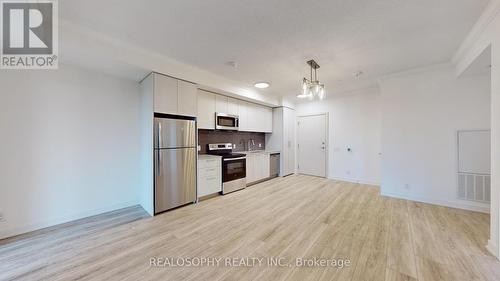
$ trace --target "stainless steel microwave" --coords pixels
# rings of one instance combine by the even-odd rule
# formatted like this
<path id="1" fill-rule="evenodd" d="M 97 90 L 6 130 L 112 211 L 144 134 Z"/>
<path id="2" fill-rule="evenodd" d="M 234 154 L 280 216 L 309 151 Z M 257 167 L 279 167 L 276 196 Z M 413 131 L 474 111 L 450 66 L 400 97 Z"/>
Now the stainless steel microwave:
<path id="1" fill-rule="evenodd" d="M 215 119 L 216 125 L 215 123 L 215 128 L 219 130 L 238 130 L 239 128 L 239 116 L 222 113 L 215 113 Z"/>

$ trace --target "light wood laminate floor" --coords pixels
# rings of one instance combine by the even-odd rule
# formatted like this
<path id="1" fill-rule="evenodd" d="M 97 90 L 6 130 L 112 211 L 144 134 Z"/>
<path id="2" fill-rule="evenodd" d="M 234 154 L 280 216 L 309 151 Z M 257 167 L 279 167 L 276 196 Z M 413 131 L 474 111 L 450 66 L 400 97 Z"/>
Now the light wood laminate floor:
<path id="1" fill-rule="evenodd" d="M 488 239 L 489 215 L 390 198 L 381 197 L 377 187 L 342 182 L 306 176 L 289 176 L 268 181 L 238 192 L 204 201 L 196 205 L 191 205 L 151 218 L 146 218 L 144 211 L 139 207 L 125 209 L 10 239 L 0 241 L 0 280 L 246 280 L 454 280 L 500 280 L 500 264 L 484 249 Z M 280 257 L 290 261 L 291 267 L 261 266 L 231 267 L 227 266 L 181 267 L 150 267 L 151 257 L 217 258 L 262 257 Z M 296 257 L 350 259 L 351 265 L 342 269 L 331 267 L 293 267 Z"/>

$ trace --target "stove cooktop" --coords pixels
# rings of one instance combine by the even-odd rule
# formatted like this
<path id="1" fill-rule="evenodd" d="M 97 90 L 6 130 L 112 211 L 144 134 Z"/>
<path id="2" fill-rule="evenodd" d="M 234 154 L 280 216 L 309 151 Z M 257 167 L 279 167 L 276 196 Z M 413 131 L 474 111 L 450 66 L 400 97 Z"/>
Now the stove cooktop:
<path id="1" fill-rule="evenodd" d="M 237 153 L 233 153 L 232 150 L 234 148 L 233 144 L 229 143 L 218 143 L 216 144 L 207 144 L 207 152 L 208 154 L 221 156 L 226 159 L 233 158 L 238 158 L 247 156 L 245 154 Z"/>
<path id="2" fill-rule="evenodd" d="M 226 159 L 233 158 L 238 158 L 247 156 L 245 154 L 237 153 L 210 153 L 208 154 L 222 156 L 222 158 Z"/>
<path id="3" fill-rule="evenodd" d="M 247 156 L 245 154 L 237 153 L 232 153 L 224 155 L 223 154 L 223 158 L 238 158 Z"/>

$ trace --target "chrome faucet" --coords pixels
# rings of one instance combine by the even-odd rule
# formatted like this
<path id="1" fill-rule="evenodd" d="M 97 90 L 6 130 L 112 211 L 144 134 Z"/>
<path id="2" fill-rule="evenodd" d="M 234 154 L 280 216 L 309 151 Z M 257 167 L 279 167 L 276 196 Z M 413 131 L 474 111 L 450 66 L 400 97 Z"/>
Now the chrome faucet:
<path id="1" fill-rule="evenodd" d="M 252 151 L 255 145 L 255 141 L 253 139 L 249 139 L 247 143 L 247 147 L 248 151 Z"/>

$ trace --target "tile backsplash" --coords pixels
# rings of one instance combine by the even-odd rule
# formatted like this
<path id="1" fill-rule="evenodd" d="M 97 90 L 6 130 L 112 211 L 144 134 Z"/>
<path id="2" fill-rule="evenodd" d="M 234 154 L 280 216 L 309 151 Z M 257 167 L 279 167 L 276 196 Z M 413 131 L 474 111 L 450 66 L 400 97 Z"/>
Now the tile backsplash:
<path id="1" fill-rule="evenodd" d="M 236 131 L 226 131 L 212 130 L 198 129 L 198 142 L 201 147 L 201 151 L 198 152 L 201 154 L 207 154 L 207 144 L 214 143 L 232 143 L 236 145 L 236 148 L 232 151 L 244 151 L 248 150 L 248 141 L 253 140 L 255 145 L 252 146 L 252 150 L 265 150 L 265 133 L 244 132 Z"/>

